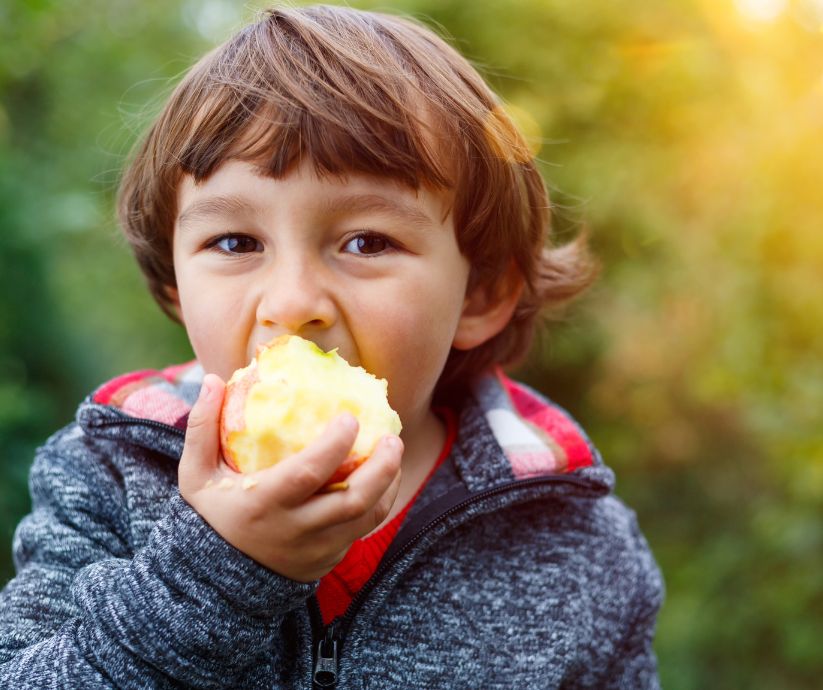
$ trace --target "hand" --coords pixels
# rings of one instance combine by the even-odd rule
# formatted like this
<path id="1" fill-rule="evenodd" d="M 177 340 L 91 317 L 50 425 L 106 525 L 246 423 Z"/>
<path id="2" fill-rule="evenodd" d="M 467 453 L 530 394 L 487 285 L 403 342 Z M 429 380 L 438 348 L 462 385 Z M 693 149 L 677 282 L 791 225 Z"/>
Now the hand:
<path id="1" fill-rule="evenodd" d="M 226 384 L 216 375 L 208 374 L 204 379 L 201 394 L 190 413 L 184 448 L 179 467 L 179 486 L 181 495 L 225 540 L 256 561 L 276 572 L 297 581 L 310 582 L 326 574 L 342 559 L 352 543 L 375 529 L 388 515 L 398 493 L 403 443 L 397 436 L 383 436 L 370 458 L 348 476 L 348 489 L 327 493 L 318 493 L 350 451 L 357 434 L 357 420 L 348 413 L 335 418 L 320 437 L 300 452 L 269 468 L 252 473 L 240 474 L 230 469 L 222 459 L 219 446 L 219 415 Z"/>

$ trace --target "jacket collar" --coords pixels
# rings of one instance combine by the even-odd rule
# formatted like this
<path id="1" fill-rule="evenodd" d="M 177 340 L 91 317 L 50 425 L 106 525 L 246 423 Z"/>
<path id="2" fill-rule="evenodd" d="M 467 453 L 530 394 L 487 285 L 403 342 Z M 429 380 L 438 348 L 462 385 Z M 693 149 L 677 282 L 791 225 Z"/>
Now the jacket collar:
<path id="1" fill-rule="evenodd" d="M 469 401 L 460 413 L 458 436 L 451 456 L 455 469 L 469 493 L 480 492 L 518 480 L 569 475 L 593 484 L 594 493 L 606 493 L 614 484 L 611 471 L 604 467 L 598 452 L 569 413 L 527 386 L 508 378 L 499 368 L 475 381 Z M 79 407 L 77 423 L 91 436 L 131 442 L 178 459 L 181 453 L 188 416 L 201 387 L 204 371 L 197 361 L 159 370 L 143 370 L 119 376 L 96 389 Z"/>

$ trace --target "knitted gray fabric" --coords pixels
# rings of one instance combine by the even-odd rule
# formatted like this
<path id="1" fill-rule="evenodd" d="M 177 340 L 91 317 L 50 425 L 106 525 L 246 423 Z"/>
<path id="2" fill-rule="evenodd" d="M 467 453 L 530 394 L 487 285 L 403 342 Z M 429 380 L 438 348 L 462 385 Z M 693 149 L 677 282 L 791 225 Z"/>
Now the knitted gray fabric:
<path id="1" fill-rule="evenodd" d="M 417 688 L 425 689 L 658 688 L 652 641 L 655 618 L 662 599 L 662 580 L 633 513 L 611 494 L 612 474 L 595 452 L 595 465 L 567 474 L 515 480 L 476 401 L 462 411 L 454 450 L 417 500 L 372 582 L 344 619 L 336 623 L 325 643 L 313 594 L 316 586 L 286 579 L 251 560 L 217 535 L 177 493 L 176 474 L 184 436 L 178 429 L 128 418 L 113 408 L 92 403 L 90 398 L 78 409 L 78 421 L 57 433 L 40 449 L 31 472 L 32 513 L 19 524 L 13 544 L 17 575 L 0 594 L 0 688 L 310 688 L 319 644 L 325 658 L 337 644 L 336 688 L 356 689 Z"/>

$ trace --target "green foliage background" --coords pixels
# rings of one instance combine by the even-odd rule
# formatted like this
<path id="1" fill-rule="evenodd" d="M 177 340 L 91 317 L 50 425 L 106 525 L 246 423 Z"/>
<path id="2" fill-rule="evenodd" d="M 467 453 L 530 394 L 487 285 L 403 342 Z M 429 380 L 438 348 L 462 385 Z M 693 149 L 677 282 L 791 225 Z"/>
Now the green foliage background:
<path id="1" fill-rule="evenodd" d="M 576 0 L 405 0 L 392 3 L 353 2 L 354 6 L 409 12 L 440 27 L 478 65 L 542 144 L 539 154 L 553 193 L 559 239 L 588 227 L 605 270 L 599 285 L 565 322 L 550 327 L 520 373 L 577 414 L 618 474 L 618 491 L 636 510 L 666 577 L 667 599 L 661 614 L 656 645 L 664 688 L 813 688 L 823 672 L 823 435 L 820 412 L 823 407 L 823 239 L 819 185 L 823 175 L 823 2 L 819 0 Z M 153 305 L 113 220 L 112 202 L 119 171 L 129 148 L 178 75 L 201 53 L 246 21 L 261 4 L 211 0 L 13 0 L 0 6 L 0 583 L 13 576 L 10 545 L 14 526 L 29 507 L 25 478 L 36 446 L 72 417 L 76 404 L 94 385 L 125 370 L 163 365 L 191 357 L 185 338 Z"/>

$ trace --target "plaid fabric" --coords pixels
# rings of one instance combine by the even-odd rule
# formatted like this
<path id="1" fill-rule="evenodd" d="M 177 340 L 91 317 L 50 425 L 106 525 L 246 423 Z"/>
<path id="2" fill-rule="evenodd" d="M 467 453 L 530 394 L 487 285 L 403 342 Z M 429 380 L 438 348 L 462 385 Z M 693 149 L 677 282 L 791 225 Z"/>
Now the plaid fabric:
<path id="1" fill-rule="evenodd" d="M 588 441 L 578 426 L 566 412 L 557 406 L 546 402 L 524 385 L 513 381 L 497 368 L 494 373 L 479 379 L 474 388 L 474 392 L 497 441 L 512 467 L 515 478 L 571 472 L 579 468 L 591 466 L 594 462 L 594 454 Z"/>
<path id="2" fill-rule="evenodd" d="M 126 374 L 113 379 L 96 390 L 92 397 L 93 402 L 118 408 L 124 413 L 132 417 L 151 420 L 182 429 L 186 429 L 188 416 L 199 392 L 204 373 L 202 368 L 195 359 L 184 364 L 172 366 L 159 370 L 143 370 Z"/>

